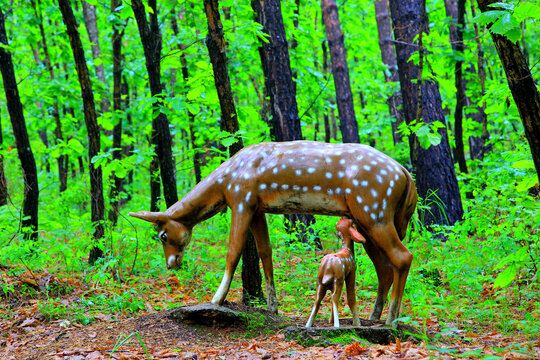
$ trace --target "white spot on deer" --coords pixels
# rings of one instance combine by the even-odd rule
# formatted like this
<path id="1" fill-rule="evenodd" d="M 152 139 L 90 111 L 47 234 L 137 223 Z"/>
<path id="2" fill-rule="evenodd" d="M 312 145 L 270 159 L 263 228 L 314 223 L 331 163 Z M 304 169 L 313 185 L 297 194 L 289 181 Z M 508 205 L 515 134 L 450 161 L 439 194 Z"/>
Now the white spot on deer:
<path id="1" fill-rule="evenodd" d="M 282 184 L 281 187 L 283 190 L 288 190 L 289 186 L 288 184 Z"/>
<path id="2" fill-rule="evenodd" d="M 338 194 L 342 193 L 341 192 L 341 188 L 339 187 L 338 187 L 335 189 L 335 193 Z"/>
<path id="3" fill-rule="evenodd" d="M 400 170 L 398 166 L 396 165 L 394 165 L 394 168 L 396 172 L 399 172 Z"/>
<path id="4" fill-rule="evenodd" d="M 287 160 L 291 163 L 292 163 L 296 160 L 294 158 L 290 158 Z"/>
<path id="5" fill-rule="evenodd" d="M 292 187 L 294 191 L 300 191 L 300 186 L 296 185 L 293 185 Z"/>
<path id="6" fill-rule="evenodd" d="M 339 178 L 343 178 L 345 176 L 345 172 L 343 171 L 338 171 L 338 176 Z"/>
<path id="7" fill-rule="evenodd" d="M 379 175 L 377 173 L 376 178 L 377 180 L 381 185 L 383 181 L 383 178 Z"/>
<path id="8" fill-rule="evenodd" d="M 358 155 L 356 158 L 357 161 L 361 161 L 364 157 L 364 155 Z"/>
<path id="9" fill-rule="evenodd" d="M 366 213 L 369 212 L 369 207 L 370 206 L 366 205 L 364 206 L 364 210 Z"/>
<path id="10" fill-rule="evenodd" d="M 352 171 L 358 171 L 358 169 L 359 169 L 357 165 L 353 165 L 350 167 Z"/>
<path id="11" fill-rule="evenodd" d="M 303 192 L 308 192 L 309 188 L 308 186 L 304 186 L 302 189 Z"/>
<path id="12" fill-rule="evenodd" d="M 346 194 L 350 194 L 351 193 L 351 189 L 350 188 L 346 188 L 345 191 Z"/>
<path id="13" fill-rule="evenodd" d="M 359 181 L 357 179 L 353 179 L 352 182 L 354 186 L 358 186 L 359 185 Z"/>
<path id="14" fill-rule="evenodd" d="M 269 155 L 264 151 L 263 151 L 259 154 L 263 157 L 267 157 Z"/>
<path id="15" fill-rule="evenodd" d="M 297 176 L 301 176 L 302 174 L 302 170 L 298 169 L 296 171 L 295 169 L 295 173 Z"/>
<path id="16" fill-rule="evenodd" d="M 251 192 L 250 190 L 246 195 L 245 201 L 247 202 L 245 203 L 248 203 L 250 199 L 252 193 Z"/>
<path id="17" fill-rule="evenodd" d="M 370 163 L 375 166 L 379 163 L 378 162 L 374 160 L 373 159 Z"/>
<path id="18" fill-rule="evenodd" d="M 281 169 L 286 169 L 287 166 L 284 164 L 282 164 L 281 167 Z"/>
<path id="19" fill-rule="evenodd" d="M 379 213 L 379 220 L 382 220 L 384 217 L 384 213 L 385 212 L 381 211 Z"/>
<path id="20" fill-rule="evenodd" d="M 370 191 L 372 196 L 375 198 L 379 195 L 378 194 L 376 190 L 375 189 L 371 189 Z"/>
<path id="21" fill-rule="evenodd" d="M 387 175 L 388 173 L 385 169 L 381 169 L 380 172 L 381 175 Z"/>
<path id="22" fill-rule="evenodd" d="M 370 216 L 375 222 L 377 219 L 377 215 L 375 213 L 371 213 Z"/>
<path id="23" fill-rule="evenodd" d="M 332 163 L 332 159 L 330 157 L 326 157 L 325 160 L 328 164 Z"/>
<path id="24" fill-rule="evenodd" d="M 326 172 L 325 175 L 325 176 L 327 179 L 331 179 L 333 176 L 334 175 L 330 172 Z"/>
<path id="25" fill-rule="evenodd" d="M 366 171 L 370 171 L 371 170 L 371 166 L 367 165 L 363 165 L 363 167 Z"/>
<path id="26" fill-rule="evenodd" d="M 233 171 L 231 175 L 233 176 L 231 177 L 236 177 L 237 176 L 237 172 L 235 171 L 234 172 Z"/>
<path id="27" fill-rule="evenodd" d="M 259 185 L 259 189 L 261 190 L 265 190 L 267 188 L 267 184 L 263 183 Z"/>
<path id="28" fill-rule="evenodd" d="M 367 187 L 369 184 L 370 183 L 366 180 L 362 180 L 361 184 L 363 188 L 364 187 Z"/>
<path id="29" fill-rule="evenodd" d="M 341 151 L 337 151 L 336 154 L 337 156 L 341 156 L 343 152 Z"/>
<path id="30" fill-rule="evenodd" d="M 245 163 L 245 161 L 241 161 L 239 165 L 239 167 L 243 167 Z"/>
<path id="31" fill-rule="evenodd" d="M 263 166 L 259 168 L 259 172 L 263 173 L 264 171 L 265 173 L 266 167 Z"/>
<path id="32" fill-rule="evenodd" d="M 347 152 L 351 154 L 355 152 L 355 150 L 353 149 L 349 149 Z"/>
<path id="33" fill-rule="evenodd" d="M 386 165 L 388 166 L 386 166 L 389 171 L 392 172 L 393 171 L 393 167 L 389 164 Z"/>
<path id="34" fill-rule="evenodd" d="M 361 196 L 356 196 L 356 199 L 359 204 L 363 203 L 363 200 Z"/>
<path id="35" fill-rule="evenodd" d="M 239 184 L 235 185 L 234 191 L 237 192 L 240 190 L 240 186 L 238 185 Z"/>
<path id="36" fill-rule="evenodd" d="M 238 205 L 238 212 L 243 212 L 244 206 L 244 205 L 241 201 Z"/>
<path id="37" fill-rule="evenodd" d="M 339 163 L 342 165 L 344 165 L 346 162 L 346 160 L 344 159 L 340 159 Z"/>
<path id="38" fill-rule="evenodd" d="M 390 187 L 392 188 L 393 187 L 395 183 L 394 184 L 394 180 L 391 180 L 389 184 Z"/>
<path id="39" fill-rule="evenodd" d="M 271 186 L 271 188 L 275 190 L 276 189 L 278 188 L 278 184 L 276 183 L 272 183 Z"/>
<path id="40" fill-rule="evenodd" d="M 397 181 L 399 178 L 399 174 L 395 174 L 394 179 Z"/>
<path id="41" fill-rule="evenodd" d="M 379 204 L 376 202 L 372 205 L 372 209 L 375 210 L 378 208 Z"/>
<path id="42" fill-rule="evenodd" d="M 311 167 L 310 166 L 307 170 L 307 172 L 311 174 L 315 173 L 316 169 L 317 168 Z"/>
<path id="43" fill-rule="evenodd" d="M 227 190 L 230 190 L 232 185 L 230 182 L 227 187 Z"/>
<path id="44" fill-rule="evenodd" d="M 274 173 L 272 174 L 277 174 L 278 173 L 278 169 L 276 166 L 275 168 L 273 168 L 272 172 Z"/>
<path id="45" fill-rule="evenodd" d="M 382 205 L 382 209 L 385 210 L 386 210 L 387 206 L 387 202 L 386 198 L 384 199 L 383 200 Z"/>
<path id="46" fill-rule="evenodd" d="M 223 178 L 219 177 L 217 180 L 217 181 L 219 184 L 223 183 Z"/>
<path id="47" fill-rule="evenodd" d="M 230 168 L 226 168 L 225 170 L 225 174 L 229 174 L 230 170 Z"/>
<path id="48" fill-rule="evenodd" d="M 329 195 L 333 195 L 333 191 L 330 187 L 329 189 L 328 187 L 327 192 Z"/>
<path id="49" fill-rule="evenodd" d="M 316 191 L 321 191 L 322 190 L 321 186 L 316 185 L 316 186 L 313 187 L 313 190 Z"/>
<path id="50" fill-rule="evenodd" d="M 247 172 L 243 174 L 244 179 L 246 179 L 246 180 L 250 178 L 249 172 L 248 174 Z"/>
<path id="51" fill-rule="evenodd" d="M 390 196 L 392 193 L 392 189 L 390 186 L 387 190 L 386 194 L 388 195 L 386 196 Z"/>

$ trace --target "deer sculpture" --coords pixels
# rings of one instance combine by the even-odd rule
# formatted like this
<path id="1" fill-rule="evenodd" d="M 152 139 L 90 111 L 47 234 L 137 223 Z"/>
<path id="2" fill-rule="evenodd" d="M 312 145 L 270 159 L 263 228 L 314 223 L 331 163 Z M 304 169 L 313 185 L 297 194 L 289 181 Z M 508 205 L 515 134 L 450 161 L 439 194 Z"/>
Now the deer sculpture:
<path id="1" fill-rule="evenodd" d="M 343 218 L 335 224 L 338 235 L 342 240 L 342 248 L 336 253 L 324 256 L 319 267 L 317 279 L 316 299 L 313 309 L 305 327 L 311 327 L 318 312 L 322 301 L 328 289 L 332 291 L 332 309 L 330 321 L 335 327 L 339 327 L 339 320 L 338 307 L 344 283 L 346 284 L 347 301 L 352 314 L 353 326 L 360 325 L 359 318 L 356 306 L 355 284 L 356 272 L 356 264 L 354 250 L 354 242 L 365 243 L 366 239 L 354 229 L 352 219 Z"/>
<path id="2" fill-rule="evenodd" d="M 308 141 L 294 141 L 278 143 L 268 142 L 255 144 L 245 148 L 223 163 L 175 204 L 163 212 L 134 212 L 129 215 L 151 222 L 156 225 L 164 249 L 167 266 L 174 269 L 181 264 L 186 247 L 190 241 L 193 226 L 213 216 L 227 206 L 231 209 L 231 224 L 225 272 L 220 285 L 212 300 L 216 304 L 222 304 L 228 292 L 245 243 L 248 229 L 252 230 L 265 273 L 267 304 L 269 310 L 276 312 L 278 307 L 274 282 L 272 256 L 265 213 L 307 213 L 348 217 L 353 219 L 358 230 L 366 239 L 364 247 L 375 267 L 379 282 L 377 296 L 369 319 L 380 319 L 391 286 L 393 286 L 386 324 L 392 324 L 398 317 L 405 285 L 413 256 L 402 243 L 408 224 L 416 206 L 417 194 L 415 185 L 409 173 L 398 163 L 384 154 L 366 145 L 354 144 L 332 144 Z"/>

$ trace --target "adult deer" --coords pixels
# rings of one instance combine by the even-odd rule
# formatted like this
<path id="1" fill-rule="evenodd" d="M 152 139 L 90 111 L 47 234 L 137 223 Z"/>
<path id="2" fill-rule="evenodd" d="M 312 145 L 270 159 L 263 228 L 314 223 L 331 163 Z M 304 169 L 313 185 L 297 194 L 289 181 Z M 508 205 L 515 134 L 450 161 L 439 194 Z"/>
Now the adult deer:
<path id="1" fill-rule="evenodd" d="M 211 217 L 227 206 L 231 208 L 231 226 L 225 272 L 221 283 L 212 300 L 216 304 L 222 304 L 226 297 L 245 242 L 248 229 L 252 230 L 265 275 L 268 309 L 277 313 L 277 302 L 274 283 L 271 249 L 265 213 L 308 213 L 351 217 L 358 230 L 367 240 L 364 247 L 375 267 L 379 282 L 377 296 L 369 319 L 380 319 L 390 287 L 394 284 L 386 323 L 391 324 L 398 318 L 404 289 L 413 256 L 400 241 L 405 237 L 407 227 L 416 205 L 417 197 L 416 188 L 410 174 L 398 163 L 382 153 L 366 145 L 352 144 L 331 144 L 307 141 L 276 143 L 266 142 L 247 147 L 222 164 L 179 201 L 164 212 L 136 212 L 129 215 L 154 223 L 157 227 L 163 246 L 168 268 L 176 268 L 181 263 L 185 249 L 190 241 L 192 226 Z"/>

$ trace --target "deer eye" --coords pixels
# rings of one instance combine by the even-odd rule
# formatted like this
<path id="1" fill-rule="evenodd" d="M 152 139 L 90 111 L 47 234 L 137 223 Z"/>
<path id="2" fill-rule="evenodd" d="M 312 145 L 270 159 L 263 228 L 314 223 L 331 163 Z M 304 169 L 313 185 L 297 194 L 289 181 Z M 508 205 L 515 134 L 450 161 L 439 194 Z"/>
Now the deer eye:
<path id="1" fill-rule="evenodd" d="M 160 232 L 159 237 L 161 241 L 166 241 L 167 239 L 167 233 L 165 231 L 161 231 L 163 232 Z"/>

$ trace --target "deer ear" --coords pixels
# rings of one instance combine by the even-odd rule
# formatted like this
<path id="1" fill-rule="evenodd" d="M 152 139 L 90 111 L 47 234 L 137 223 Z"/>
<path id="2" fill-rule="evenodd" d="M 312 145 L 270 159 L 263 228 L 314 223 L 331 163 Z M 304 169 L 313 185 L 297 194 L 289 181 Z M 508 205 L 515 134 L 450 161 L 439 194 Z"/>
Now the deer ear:
<path id="1" fill-rule="evenodd" d="M 168 216 L 161 212 L 156 212 L 141 211 L 137 212 L 130 212 L 129 215 L 133 217 L 141 219 L 155 224 L 160 225 L 165 223 L 169 220 Z"/>
<path id="2" fill-rule="evenodd" d="M 365 243 L 366 241 L 365 237 L 359 233 L 356 229 L 351 226 L 350 225 L 349 230 L 351 235 L 354 241 L 358 242 L 359 243 Z"/>

